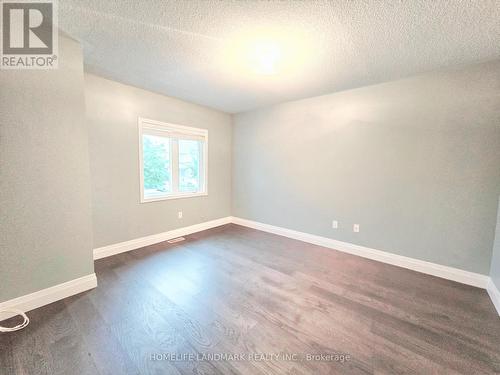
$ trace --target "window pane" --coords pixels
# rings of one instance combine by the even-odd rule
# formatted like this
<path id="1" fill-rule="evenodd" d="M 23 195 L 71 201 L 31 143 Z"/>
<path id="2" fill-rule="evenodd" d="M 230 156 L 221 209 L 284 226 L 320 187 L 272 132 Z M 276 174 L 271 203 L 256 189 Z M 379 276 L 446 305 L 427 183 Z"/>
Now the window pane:
<path id="1" fill-rule="evenodd" d="M 196 192 L 200 191 L 200 166 L 201 142 L 196 140 L 184 140 L 180 139 L 178 144 L 179 146 L 179 192 Z"/>
<path id="2" fill-rule="evenodd" d="M 143 159 L 144 191 L 144 198 L 152 198 L 164 196 L 172 191 L 172 171 L 170 153 L 170 139 L 162 137 L 150 135 L 143 135 Z"/>

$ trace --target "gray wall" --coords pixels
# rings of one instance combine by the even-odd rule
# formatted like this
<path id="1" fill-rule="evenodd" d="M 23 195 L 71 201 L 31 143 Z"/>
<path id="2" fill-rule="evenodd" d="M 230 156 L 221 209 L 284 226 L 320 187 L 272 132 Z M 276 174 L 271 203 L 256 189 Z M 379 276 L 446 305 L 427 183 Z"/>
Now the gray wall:
<path id="1" fill-rule="evenodd" d="M 496 286 L 499 291 L 500 289 L 500 198 L 499 200 L 498 211 L 498 215 L 496 225 L 496 231 L 492 257 L 491 264 L 490 276 L 493 282 Z"/>
<path id="2" fill-rule="evenodd" d="M 0 270 L 0 302 L 93 273 L 90 201 L 90 183 L 88 149 L 88 137 L 84 120 L 83 65 L 80 44 L 60 35 L 59 44 L 59 70 L 0 71 Z"/>
<path id="3" fill-rule="evenodd" d="M 228 114 L 101 78 L 94 75 L 86 74 L 85 79 L 86 106 L 89 129 L 89 141 L 92 187 L 94 247 L 99 247 L 231 215 L 231 118 Z M 209 157 L 208 196 L 144 203 L 140 204 L 140 196 L 138 142 L 138 116 L 183 125 L 209 129 Z M 177 219 L 177 212 L 183 210 L 183 219 Z"/>
<path id="4" fill-rule="evenodd" d="M 500 184 L 500 61 L 465 68 L 434 73 L 417 77 L 289 103 L 235 115 L 233 134 L 233 215 L 244 218 L 340 240 L 415 258 L 484 274 L 489 274 Z M 352 223 L 360 223 L 361 233 L 352 233 Z M 331 229 L 332 218 L 339 221 L 340 229 Z"/>

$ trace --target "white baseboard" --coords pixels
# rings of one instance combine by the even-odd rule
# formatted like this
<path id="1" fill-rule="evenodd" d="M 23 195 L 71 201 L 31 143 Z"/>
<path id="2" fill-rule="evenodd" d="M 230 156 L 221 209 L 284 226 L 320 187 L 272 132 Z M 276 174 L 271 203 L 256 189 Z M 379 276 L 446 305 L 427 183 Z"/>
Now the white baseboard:
<path id="1" fill-rule="evenodd" d="M 0 311 L 12 308 L 26 312 L 62 299 L 94 288 L 97 286 L 97 279 L 95 273 L 75 279 L 29 294 L 0 303 Z M 15 315 L 11 313 L 0 313 L 0 321 L 7 319 Z"/>
<path id="2" fill-rule="evenodd" d="M 496 286 L 491 279 L 490 279 L 487 286 L 487 291 L 500 317 L 500 292 L 498 288 Z"/>
<path id="3" fill-rule="evenodd" d="M 154 244 L 178 237 L 209 229 L 231 223 L 231 217 L 227 217 L 218 219 L 173 230 L 157 234 L 147 236 L 131 240 L 110 245 L 94 249 L 93 252 L 95 260 L 121 253 L 129 251 Z"/>
<path id="4" fill-rule="evenodd" d="M 500 292 L 488 276 L 411 258 L 394 254 L 328 238 L 235 217 L 226 217 L 162 233 L 94 249 L 94 260 L 131 250 L 223 225 L 233 223 L 317 245 L 333 249 L 420 272 L 474 286 L 486 289 L 500 316 Z M 98 285 L 95 273 L 26 295 L 0 303 L 0 311 L 12 308 L 23 311 L 28 311 L 94 288 Z M 0 317 L 0 321 L 9 318 L 15 314 L 2 313 Z"/>
<path id="5" fill-rule="evenodd" d="M 311 234 L 240 218 L 236 217 L 226 217 L 157 234 L 131 240 L 94 249 L 94 256 L 95 260 L 147 246 L 171 239 L 227 224 L 232 223 L 279 235 L 317 245 L 397 266 L 450 280 L 484 289 L 488 288 L 488 292 L 496 296 L 495 305 L 498 309 L 498 294 L 493 294 L 489 285 L 490 280 L 488 276 L 438 264 L 394 254 L 387 252 Z"/>
<path id="6" fill-rule="evenodd" d="M 473 286 L 485 289 L 488 285 L 489 277 L 484 275 L 446 266 L 402 256 L 379 250 L 306 233 L 271 225 L 235 217 L 231 217 L 231 221 L 236 224 L 260 230 L 317 245 L 333 249 L 355 255 L 404 268 Z"/>

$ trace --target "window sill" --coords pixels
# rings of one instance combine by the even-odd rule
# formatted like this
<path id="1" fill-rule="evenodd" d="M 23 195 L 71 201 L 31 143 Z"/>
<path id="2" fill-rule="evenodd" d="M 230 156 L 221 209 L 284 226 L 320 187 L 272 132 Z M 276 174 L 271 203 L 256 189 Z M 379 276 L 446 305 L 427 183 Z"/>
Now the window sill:
<path id="1" fill-rule="evenodd" d="M 180 199 L 198 197 L 204 196 L 208 196 L 208 192 L 202 192 L 200 193 L 190 193 L 171 195 L 160 197 L 149 198 L 145 198 L 141 197 L 141 199 L 140 203 L 146 203 L 158 201 L 169 200 Z"/>

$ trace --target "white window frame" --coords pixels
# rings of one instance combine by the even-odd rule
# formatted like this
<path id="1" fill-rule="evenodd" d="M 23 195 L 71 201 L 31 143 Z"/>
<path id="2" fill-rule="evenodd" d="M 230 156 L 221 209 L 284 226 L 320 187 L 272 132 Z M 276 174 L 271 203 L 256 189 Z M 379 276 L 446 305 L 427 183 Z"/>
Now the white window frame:
<path id="1" fill-rule="evenodd" d="M 204 196 L 208 196 L 208 130 L 204 129 L 184 126 L 138 117 L 139 153 L 140 189 L 140 202 L 144 203 L 167 200 L 185 198 Z M 172 192 L 167 195 L 159 197 L 145 198 L 144 193 L 143 147 L 143 134 L 153 134 L 155 133 L 170 138 L 171 146 L 172 184 Z M 178 191 L 179 186 L 178 143 L 178 139 L 191 139 L 200 139 L 203 145 L 202 149 L 200 171 L 200 183 L 202 187 L 200 191 L 195 193 L 183 193 Z"/>

